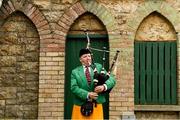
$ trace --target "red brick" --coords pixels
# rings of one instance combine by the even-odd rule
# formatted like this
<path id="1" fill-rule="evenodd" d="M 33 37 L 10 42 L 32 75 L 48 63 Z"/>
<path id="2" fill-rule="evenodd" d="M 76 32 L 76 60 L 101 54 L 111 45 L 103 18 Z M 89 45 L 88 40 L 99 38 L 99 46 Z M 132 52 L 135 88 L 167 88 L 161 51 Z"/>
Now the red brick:
<path id="1" fill-rule="evenodd" d="M 64 23 L 65 22 L 60 21 L 59 24 L 61 26 L 65 29 L 68 30 L 70 26 L 69 25 Z"/>
<path id="2" fill-rule="evenodd" d="M 4 15 L 5 14 L 7 17 L 9 15 L 8 11 L 3 7 L 5 6 L 1 6 L 1 9 Z"/>
<path id="3" fill-rule="evenodd" d="M 49 38 L 52 38 L 52 35 L 51 34 L 47 34 L 45 35 L 41 35 L 40 38 L 41 40 Z"/>
<path id="4" fill-rule="evenodd" d="M 53 40 L 55 39 L 51 38 L 47 38 L 49 39 L 44 39 L 40 41 L 40 45 L 41 44 L 54 43 Z"/>
<path id="5" fill-rule="evenodd" d="M 50 34 L 52 32 L 49 30 L 42 30 L 44 31 L 39 31 L 39 35 L 42 36 L 40 35 Z"/>
<path id="6" fill-rule="evenodd" d="M 50 30 L 49 24 L 45 25 L 40 28 L 38 28 L 39 33 L 41 31 L 47 30 Z"/>
<path id="7" fill-rule="evenodd" d="M 32 4 L 26 4 L 24 8 L 25 8 L 24 11 L 25 14 L 27 14 L 33 6 Z"/>
<path id="8" fill-rule="evenodd" d="M 47 44 L 48 49 L 49 47 L 54 48 L 56 47 L 57 49 L 58 45 L 59 44 Z"/>
<path id="9" fill-rule="evenodd" d="M 3 14 L 3 13 L 0 9 L 0 20 L 2 20 L 6 18 L 5 14 Z"/>
<path id="10" fill-rule="evenodd" d="M 74 21 L 76 18 L 77 17 L 73 15 L 72 10 L 69 10 L 65 12 L 66 16 L 68 16 L 68 17 L 70 21 Z"/>
<path id="11" fill-rule="evenodd" d="M 29 17 L 34 13 L 37 8 L 36 7 L 32 7 L 27 13 L 27 17 L 28 15 Z"/>
<path id="12" fill-rule="evenodd" d="M 68 20 L 63 16 L 59 19 L 61 20 L 57 23 L 60 24 L 62 22 L 70 26 L 71 24 L 69 20 Z"/>
<path id="13" fill-rule="evenodd" d="M 67 32 L 70 26 L 68 26 L 68 29 L 66 29 L 58 24 L 58 25 L 55 26 L 55 31 L 59 31 L 57 30 L 62 31 L 65 33 Z"/>
<path id="14" fill-rule="evenodd" d="M 33 23 L 36 24 L 39 22 L 39 18 L 41 18 L 40 15 L 41 17 L 41 13 L 38 13 L 37 15 L 32 18 Z"/>
<path id="15" fill-rule="evenodd" d="M 77 19 L 79 15 L 75 12 L 77 11 L 75 11 L 71 8 L 70 7 L 69 12 L 72 16 L 74 19 L 75 21 L 76 17 Z"/>
<path id="16" fill-rule="evenodd" d="M 65 49 L 64 45 L 63 47 L 51 48 L 40 48 L 40 51 L 43 52 L 63 52 Z"/>
<path id="17" fill-rule="evenodd" d="M 34 24 L 37 26 L 37 24 L 41 23 L 44 19 L 45 21 L 45 17 L 41 14 L 43 13 L 40 13 L 36 15 L 33 19 Z"/>
<path id="18" fill-rule="evenodd" d="M 82 7 L 83 6 L 79 3 L 77 3 L 73 5 L 72 8 L 75 12 L 76 11 L 77 14 L 80 15 L 81 15 L 87 11 Z"/>
<path id="19" fill-rule="evenodd" d="M 9 4 L 5 4 L 5 7 L 9 14 L 11 14 L 13 12 L 10 7 Z"/>
<path id="20" fill-rule="evenodd" d="M 37 28 L 41 28 L 43 26 L 48 24 L 48 23 L 45 19 L 43 20 L 36 25 Z"/>
<path id="21" fill-rule="evenodd" d="M 65 30 L 63 27 L 62 30 L 56 30 L 55 29 L 54 34 L 62 35 L 63 36 L 67 35 L 68 30 Z"/>
<path id="22" fill-rule="evenodd" d="M 71 25 L 74 21 L 74 19 L 66 13 L 68 13 L 69 12 L 65 12 L 65 14 L 63 14 L 62 18 L 65 18 L 67 20 L 67 24 Z"/>
<path id="23" fill-rule="evenodd" d="M 65 40 L 63 40 L 63 37 L 61 38 L 57 39 L 59 38 L 53 39 L 55 38 L 49 39 L 43 39 L 41 42 L 41 44 L 47 44 L 54 43 L 58 44 L 63 42 L 64 44 Z"/>
<path id="24" fill-rule="evenodd" d="M 56 42 L 56 40 L 61 41 L 65 41 L 66 40 L 65 35 L 52 34 L 54 35 L 52 36 L 55 40 Z"/>
<path id="25" fill-rule="evenodd" d="M 32 18 L 33 20 L 35 16 L 39 14 L 40 14 L 40 12 L 38 8 L 30 15 L 31 20 Z"/>
<path id="26" fill-rule="evenodd" d="M 10 0 L 8 0 L 8 3 L 12 11 L 15 11 L 15 8 Z"/>

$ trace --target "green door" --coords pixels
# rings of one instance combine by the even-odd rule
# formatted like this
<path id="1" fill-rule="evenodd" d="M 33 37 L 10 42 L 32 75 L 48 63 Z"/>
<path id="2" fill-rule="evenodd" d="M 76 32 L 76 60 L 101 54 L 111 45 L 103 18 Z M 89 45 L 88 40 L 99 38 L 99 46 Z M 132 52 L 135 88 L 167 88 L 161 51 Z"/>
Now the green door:
<path id="1" fill-rule="evenodd" d="M 79 59 L 79 51 L 81 48 L 85 48 L 87 43 L 87 40 L 85 35 L 68 35 L 67 38 L 66 42 L 66 46 L 65 67 L 65 100 L 64 105 L 65 103 L 64 112 L 64 118 L 67 119 L 71 119 L 72 108 L 73 104 L 73 94 L 71 93 L 70 86 L 70 77 L 72 69 L 76 68 L 79 65 L 81 65 Z M 109 49 L 108 39 L 107 35 L 89 35 L 91 42 L 91 47 L 101 49 L 104 47 L 106 47 L 108 51 Z M 94 62 L 102 63 L 103 52 L 95 51 L 93 49 L 92 53 L 93 51 Z M 104 118 L 108 119 L 109 117 L 109 95 L 106 95 L 107 102 L 103 104 L 104 108 Z M 109 54 L 106 54 L 106 58 L 105 67 L 107 71 L 109 64 Z"/>

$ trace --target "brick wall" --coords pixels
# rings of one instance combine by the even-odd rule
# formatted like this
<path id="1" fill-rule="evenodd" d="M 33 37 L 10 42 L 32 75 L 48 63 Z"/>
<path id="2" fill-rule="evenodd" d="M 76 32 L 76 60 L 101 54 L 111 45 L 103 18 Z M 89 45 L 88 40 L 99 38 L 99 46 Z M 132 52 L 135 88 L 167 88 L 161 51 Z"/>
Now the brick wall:
<path id="1" fill-rule="evenodd" d="M 26 0 L 4 0 L 2 6 L 0 10 L 0 25 L 3 26 L 9 16 L 13 13 L 17 11 L 21 12 L 34 24 L 34 28 L 37 32 L 39 36 L 39 85 L 38 118 L 41 119 L 63 119 L 64 113 L 64 77 L 65 55 L 65 46 L 66 36 L 71 26 L 77 18 L 81 15 L 86 12 L 90 12 L 97 16 L 102 22 L 105 26 L 109 36 L 109 40 L 110 50 L 114 51 L 118 49 L 121 51 L 120 53 L 116 77 L 117 81 L 117 85 L 113 90 L 110 95 L 110 118 L 115 119 L 120 118 L 121 115 L 129 112 L 134 114 L 134 40 L 139 26 L 142 21 L 151 13 L 155 11 L 159 12 L 161 14 L 167 18 L 174 28 L 178 41 L 180 37 L 179 33 L 180 31 L 180 18 L 178 13 L 180 4 L 176 0 L 170 1 L 150 1 L 137 0 L 133 1 L 103 0 L 81 0 Z M 179 93 L 180 85 L 178 76 L 178 95 L 179 97 L 180 91 Z M 2 98 L 0 105 L 6 105 L 6 103 Z M 110 61 L 115 54 L 110 53 Z M 178 52 L 179 50 L 179 43 L 178 45 Z M 178 98 L 178 102 L 180 99 Z M 179 65 L 179 58 L 178 63 Z"/>

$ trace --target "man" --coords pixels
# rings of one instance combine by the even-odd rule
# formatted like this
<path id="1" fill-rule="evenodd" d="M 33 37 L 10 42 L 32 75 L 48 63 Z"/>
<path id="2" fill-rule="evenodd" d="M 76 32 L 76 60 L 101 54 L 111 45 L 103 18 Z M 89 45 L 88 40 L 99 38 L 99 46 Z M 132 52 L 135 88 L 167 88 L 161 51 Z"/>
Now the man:
<path id="1" fill-rule="evenodd" d="M 72 114 L 72 119 L 103 119 L 103 110 L 102 103 L 104 103 L 106 101 L 105 96 L 106 95 L 101 92 L 103 92 L 112 88 L 113 88 L 116 82 L 113 76 L 111 75 L 109 79 L 102 85 L 100 85 L 94 88 L 94 84 L 93 79 L 94 73 L 92 68 L 91 67 L 92 60 L 91 57 L 91 52 L 87 49 L 81 49 L 79 53 L 80 63 L 81 61 L 82 66 L 79 66 L 73 70 L 72 69 L 71 78 L 71 90 L 74 95 L 74 99 L 73 102 L 74 102 Z M 81 106 L 88 100 L 95 100 L 97 103 L 97 107 L 93 106 L 93 113 L 89 116 L 84 116 L 81 112 Z M 95 63 L 97 71 L 100 72 L 102 67 L 102 65 Z"/>

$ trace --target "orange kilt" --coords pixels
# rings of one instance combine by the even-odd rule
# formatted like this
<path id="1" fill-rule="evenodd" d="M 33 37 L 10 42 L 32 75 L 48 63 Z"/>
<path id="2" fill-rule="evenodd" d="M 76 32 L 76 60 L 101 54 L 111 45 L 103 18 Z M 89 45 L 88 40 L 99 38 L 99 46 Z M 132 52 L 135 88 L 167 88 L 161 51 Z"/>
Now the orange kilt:
<path id="1" fill-rule="evenodd" d="M 104 116 L 103 118 L 103 108 L 102 104 L 97 104 L 97 107 L 94 107 L 93 112 L 90 116 L 83 116 L 81 113 L 81 106 L 75 105 L 73 107 L 72 116 L 72 120 L 77 120 L 78 119 L 83 120 L 83 119 L 98 120 L 103 120 Z"/>

